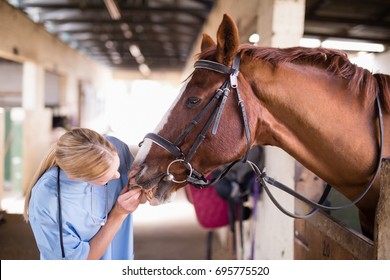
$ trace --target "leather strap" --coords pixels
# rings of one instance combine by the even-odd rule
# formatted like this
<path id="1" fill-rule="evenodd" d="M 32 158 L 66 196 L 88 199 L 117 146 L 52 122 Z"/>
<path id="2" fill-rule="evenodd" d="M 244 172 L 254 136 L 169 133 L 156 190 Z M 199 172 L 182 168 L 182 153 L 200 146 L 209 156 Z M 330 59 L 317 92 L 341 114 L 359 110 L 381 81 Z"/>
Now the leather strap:
<path id="1" fill-rule="evenodd" d="M 171 142 L 165 138 L 160 136 L 160 135 L 153 133 L 148 133 L 144 138 L 150 139 L 151 140 L 158 145 L 171 153 L 177 158 L 179 158 L 183 156 L 183 154 L 179 148 Z"/>
<path id="2" fill-rule="evenodd" d="M 206 60 L 199 60 L 195 62 L 194 67 L 195 69 L 199 68 L 206 69 L 224 74 L 231 74 L 233 69 L 225 65 L 221 64 L 217 62 Z"/>

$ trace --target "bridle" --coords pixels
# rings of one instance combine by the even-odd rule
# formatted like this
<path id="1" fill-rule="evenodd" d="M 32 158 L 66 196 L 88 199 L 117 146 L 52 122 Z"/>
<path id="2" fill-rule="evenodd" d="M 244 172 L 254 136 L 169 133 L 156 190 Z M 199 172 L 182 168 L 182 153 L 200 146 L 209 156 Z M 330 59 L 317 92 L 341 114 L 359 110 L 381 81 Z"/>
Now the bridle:
<path id="1" fill-rule="evenodd" d="M 236 55 L 231 68 L 217 62 L 206 60 L 199 60 L 194 64 L 194 68 L 206 69 L 220 73 L 229 75 L 228 77 L 210 100 L 197 115 L 185 128 L 175 141 L 173 142 L 155 133 L 148 133 L 143 139 L 149 139 L 175 156 L 176 159 L 169 163 L 163 180 L 167 181 L 171 181 L 175 183 L 183 183 L 187 182 L 198 188 L 203 188 L 214 184 L 225 176 L 233 166 L 239 162 L 246 162 L 247 157 L 251 146 L 250 132 L 244 104 L 238 86 L 237 78 L 239 74 L 240 56 Z M 226 101 L 232 89 L 236 92 L 238 100 L 238 105 L 241 110 L 241 115 L 247 141 L 247 151 L 243 158 L 237 160 L 226 166 L 219 176 L 213 179 L 208 179 L 201 173 L 194 169 L 190 162 L 199 147 L 205 138 L 207 133 L 212 125 L 212 135 L 216 135 Z M 184 154 L 180 148 L 180 146 L 185 138 L 191 131 L 207 115 L 205 114 L 212 110 L 202 129 L 187 154 Z M 185 180 L 177 180 L 170 171 L 174 164 L 182 164 L 189 172 Z M 142 145 L 143 141 L 139 144 Z"/>
<path id="2" fill-rule="evenodd" d="M 328 183 L 318 203 L 308 199 L 266 174 L 265 169 L 261 171 L 257 165 L 247 159 L 251 146 L 250 130 L 247 119 L 245 107 L 239 91 L 237 79 L 239 74 L 240 56 L 238 53 L 234 60 L 231 68 L 222 64 L 213 61 L 205 60 L 198 60 L 194 65 L 195 69 L 205 69 L 224 74 L 228 74 L 229 76 L 215 93 L 213 97 L 178 137 L 174 142 L 154 133 L 149 133 L 143 138 L 150 140 L 166 150 L 176 157 L 168 166 L 163 180 L 178 183 L 189 183 L 198 188 L 203 188 L 214 184 L 224 177 L 234 165 L 240 162 L 248 163 L 256 174 L 257 180 L 264 189 L 271 200 L 280 211 L 291 217 L 300 219 L 309 217 L 315 214 L 319 209 L 326 210 L 341 210 L 352 206 L 358 203 L 367 193 L 371 188 L 378 176 L 382 161 L 383 143 L 383 120 L 380 99 L 380 87 L 378 84 L 378 93 L 376 99 L 377 110 L 379 125 L 379 155 L 375 172 L 365 189 L 354 201 L 340 206 L 329 206 L 323 205 L 332 187 Z M 225 167 L 216 178 L 206 180 L 205 176 L 193 168 L 190 161 L 205 138 L 207 133 L 213 122 L 212 135 L 216 134 L 225 104 L 232 88 L 235 91 L 237 96 L 248 146 L 246 153 L 241 159 L 232 162 Z M 288 211 L 281 206 L 268 188 L 267 183 L 272 185 L 302 201 L 312 207 L 313 209 L 304 215 L 297 215 Z M 189 133 L 211 109 L 214 104 L 216 104 L 204 126 L 187 154 L 183 153 L 180 148 L 183 140 Z M 170 170 L 171 166 L 178 163 L 184 165 L 189 172 L 187 178 L 183 180 L 176 180 Z M 142 145 L 143 141 L 139 144 Z"/>

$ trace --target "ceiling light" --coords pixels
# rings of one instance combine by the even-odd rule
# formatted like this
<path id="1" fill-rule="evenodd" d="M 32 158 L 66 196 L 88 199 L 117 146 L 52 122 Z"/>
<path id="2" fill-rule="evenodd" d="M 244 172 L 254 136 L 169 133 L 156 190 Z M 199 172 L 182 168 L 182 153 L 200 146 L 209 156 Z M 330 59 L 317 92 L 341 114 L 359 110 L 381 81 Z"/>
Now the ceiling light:
<path id="1" fill-rule="evenodd" d="M 149 76 L 151 73 L 151 71 L 149 67 L 145 64 L 140 64 L 138 68 L 141 73 L 145 76 Z"/>
<path id="2" fill-rule="evenodd" d="M 303 47 L 307 47 L 311 48 L 320 47 L 321 45 L 321 40 L 314 38 L 301 38 L 299 44 Z"/>
<path id="3" fill-rule="evenodd" d="M 140 56 L 141 55 L 142 55 L 140 50 L 138 46 L 133 44 L 129 46 L 129 50 L 132 56 L 135 57 L 135 58 Z"/>
<path id="4" fill-rule="evenodd" d="M 135 57 L 135 58 L 138 64 L 143 64 L 145 61 L 145 59 L 143 55 L 139 55 L 141 56 Z"/>
<path id="5" fill-rule="evenodd" d="M 252 34 L 249 38 L 249 42 L 255 44 L 259 42 L 260 41 L 260 37 L 259 34 L 256 33 Z"/>
<path id="6" fill-rule="evenodd" d="M 106 48 L 110 49 L 114 47 L 114 43 L 113 42 L 109 40 L 110 41 L 106 41 L 105 44 Z"/>
<path id="7" fill-rule="evenodd" d="M 125 38 L 130 39 L 132 36 L 132 32 L 129 30 L 124 31 L 123 33 L 125 37 Z"/>
<path id="8" fill-rule="evenodd" d="M 104 0 L 104 2 L 108 11 L 110 15 L 113 20 L 119 20 L 121 17 L 121 15 L 119 7 L 117 0 Z"/>
<path id="9" fill-rule="evenodd" d="M 353 41 L 333 40 L 329 39 L 322 42 L 321 46 L 325 48 L 330 48 L 339 49 L 347 51 L 357 51 L 376 52 L 382 52 L 386 49 L 385 48 L 383 44 Z"/>
<path id="10" fill-rule="evenodd" d="M 132 43 L 129 47 L 129 50 L 131 54 L 135 59 L 139 65 L 138 68 L 141 73 L 145 76 L 149 76 L 151 73 L 151 71 L 149 67 L 145 63 L 145 59 L 141 52 L 139 47 L 137 45 L 133 44 Z"/>
<path id="11" fill-rule="evenodd" d="M 135 27 L 135 31 L 138 33 L 140 33 L 144 31 L 144 27 L 142 25 L 138 25 Z"/>
<path id="12" fill-rule="evenodd" d="M 121 30 L 124 31 L 129 30 L 129 25 L 126 23 L 121 23 L 120 26 Z"/>

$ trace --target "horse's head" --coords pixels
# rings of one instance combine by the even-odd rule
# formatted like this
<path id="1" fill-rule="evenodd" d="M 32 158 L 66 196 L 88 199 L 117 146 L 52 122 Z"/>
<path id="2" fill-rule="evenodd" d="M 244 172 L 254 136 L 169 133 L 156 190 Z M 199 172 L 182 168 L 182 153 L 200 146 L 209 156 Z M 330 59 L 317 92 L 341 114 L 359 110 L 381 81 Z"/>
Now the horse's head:
<path id="1" fill-rule="evenodd" d="M 235 61 L 239 43 L 237 27 L 231 18 L 225 15 L 217 33 L 217 44 L 207 35 L 203 35 L 201 46 L 201 62 L 197 62 L 194 73 L 188 78 L 177 99 L 154 132 L 146 136 L 138 153 L 129 174 L 130 182 L 137 184 L 152 193 L 150 204 L 156 205 L 169 201 L 171 194 L 188 183 L 197 183 L 205 178 L 201 175 L 209 173 L 220 166 L 239 159 L 244 156 L 251 142 L 249 131 L 255 129 L 255 122 L 249 123 L 252 115 L 250 108 L 246 108 L 246 113 L 240 106 L 241 95 L 245 103 L 249 103 L 250 88 L 238 71 L 239 59 Z M 239 95 L 233 82 L 238 77 Z M 244 125 L 248 123 L 248 130 Z M 248 117 L 248 121 L 242 120 Z"/>

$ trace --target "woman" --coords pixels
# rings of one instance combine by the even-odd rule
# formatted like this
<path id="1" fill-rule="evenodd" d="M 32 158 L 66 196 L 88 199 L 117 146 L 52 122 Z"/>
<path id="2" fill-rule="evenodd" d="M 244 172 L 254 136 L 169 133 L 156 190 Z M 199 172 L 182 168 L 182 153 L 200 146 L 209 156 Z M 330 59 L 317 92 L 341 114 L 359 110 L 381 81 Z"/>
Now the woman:
<path id="1" fill-rule="evenodd" d="M 141 194 L 141 189 L 128 189 L 128 182 L 127 173 L 134 159 L 131 154 L 127 145 L 118 139 L 109 136 L 105 137 L 91 130 L 83 128 L 76 128 L 64 134 L 49 151 L 35 175 L 32 183 L 27 191 L 24 212 L 25 219 L 30 222 L 42 259 L 133 259 L 133 245 L 132 212 L 136 210 L 140 202 Z"/>

